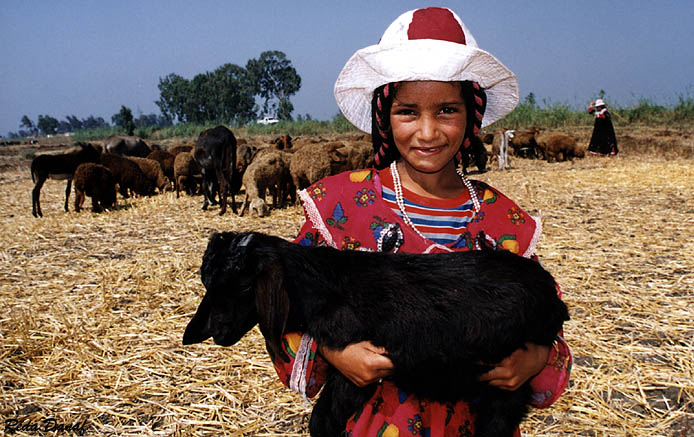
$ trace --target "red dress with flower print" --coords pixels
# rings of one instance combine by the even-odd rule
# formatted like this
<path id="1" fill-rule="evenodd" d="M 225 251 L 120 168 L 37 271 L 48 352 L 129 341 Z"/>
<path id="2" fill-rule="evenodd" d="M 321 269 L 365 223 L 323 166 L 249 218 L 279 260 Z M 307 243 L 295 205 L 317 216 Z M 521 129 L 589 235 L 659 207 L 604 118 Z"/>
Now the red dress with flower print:
<path id="1" fill-rule="evenodd" d="M 384 231 L 397 222 L 402 232 L 398 247 L 398 251 L 410 253 L 429 253 L 475 249 L 477 235 L 481 231 L 498 246 L 527 257 L 533 256 L 540 231 L 540 224 L 506 197 L 486 184 L 478 181 L 470 181 L 477 198 L 474 214 L 466 229 L 456 241 L 444 246 L 424 239 L 409 228 L 381 197 L 381 180 L 392 181 L 388 169 L 380 171 L 371 169 L 344 173 L 323 179 L 300 193 L 306 215 L 306 221 L 294 243 L 305 245 L 326 245 L 345 250 L 378 250 Z M 370 400 L 350 418 L 345 428 L 349 436 L 474 436 L 474 418 L 466 401 L 443 403 L 424 401 L 409 393 L 405 393 L 386 379 L 379 385 Z M 315 396 L 323 385 L 328 364 L 317 352 L 317 345 L 307 336 L 300 333 L 290 333 L 284 336 L 283 346 L 291 358 L 289 362 L 274 360 L 275 368 L 282 382 L 289 387 L 311 397 Z M 562 394 L 568 382 L 572 359 L 568 344 L 559 336 L 542 371 L 530 381 L 534 393 L 533 405 L 540 408 L 548 407 Z"/>

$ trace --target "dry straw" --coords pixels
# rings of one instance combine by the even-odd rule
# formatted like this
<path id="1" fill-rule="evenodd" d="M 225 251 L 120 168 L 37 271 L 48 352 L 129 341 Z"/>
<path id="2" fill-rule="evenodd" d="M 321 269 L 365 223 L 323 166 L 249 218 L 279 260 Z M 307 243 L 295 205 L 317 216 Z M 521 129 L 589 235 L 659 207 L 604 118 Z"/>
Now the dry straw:
<path id="1" fill-rule="evenodd" d="M 4 310 L 0 320 L 1 427 L 11 418 L 29 424 L 52 418 L 64 425 L 85 422 L 88 435 L 187 435 L 272 436 L 306 435 L 310 405 L 279 383 L 265 351 L 262 337 L 255 329 L 233 348 L 221 348 L 210 343 L 182 347 L 182 333 L 204 291 L 198 275 L 201 259 L 210 232 L 221 230 L 257 230 L 293 239 L 303 218 L 299 207 L 274 212 L 267 218 L 216 216 L 217 210 L 201 211 L 201 198 L 166 193 L 155 197 L 121 200 L 116 211 L 101 214 L 62 212 L 65 183 L 49 180 L 42 191 L 43 219 L 33 219 L 30 212 L 31 179 L 25 162 L 18 168 L 5 167 L 0 176 L 0 295 Z M 652 155 L 629 155 L 628 150 L 616 159 L 586 158 L 575 163 L 552 163 L 515 159 L 509 172 L 492 171 L 475 177 L 486 180 L 531 212 L 542 212 L 545 231 L 538 250 L 544 266 L 556 276 L 573 315 L 564 332 L 576 358 L 569 389 L 550 410 L 534 410 L 521 427 L 525 435 L 650 436 L 694 435 L 694 233 L 694 173 L 691 161 L 668 161 Z"/>

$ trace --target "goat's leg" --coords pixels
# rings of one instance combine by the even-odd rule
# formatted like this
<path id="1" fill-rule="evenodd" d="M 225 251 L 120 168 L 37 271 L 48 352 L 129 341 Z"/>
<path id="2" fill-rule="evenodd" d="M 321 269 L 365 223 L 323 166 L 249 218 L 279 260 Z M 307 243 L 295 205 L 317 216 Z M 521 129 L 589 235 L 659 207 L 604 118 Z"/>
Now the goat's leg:
<path id="1" fill-rule="evenodd" d="M 47 178 L 39 176 L 32 191 L 32 215 L 35 217 L 42 217 L 42 214 L 40 206 L 40 191 L 46 179 Z"/>
<path id="2" fill-rule="evenodd" d="M 75 187 L 75 191 L 74 208 L 75 212 L 80 212 L 82 204 L 84 198 L 84 194 L 79 190 Z"/>
<path id="3" fill-rule="evenodd" d="M 310 433 L 312 437 L 334 437 L 342 435 L 348 420 L 361 409 L 374 392 L 374 385 L 363 388 L 358 387 L 341 374 L 334 368 L 329 368 L 326 383 L 313 409 L 309 424 Z"/>
<path id="4" fill-rule="evenodd" d="M 224 174 L 223 170 L 221 168 L 216 170 L 216 176 L 219 182 L 220 196 L 220 209 L 219 216 L 223 215 L 226 211 L 227 203 L 227 197 L 229 190 L 229 185 L 227 179 Z M 235 202 L 232 200 L 233 207 L 232 208 L 233 212 L 236 213 L 236 209 Z"/>
<path id="5" fill-rule="evenodd" d="M 483 391 L 477 404 L 477 416 L 475 424 L 475 435 L 479 437 L 512 437 L 516 429 L 528 411 L 528 405 L 531 399 L 532 391 L 529 384 L 527 383 L 514 391 L 507 391 L 491 387 Z"/>
<path id="6" fill-rule="evenodd" d="M 69 212 L 68 204 L 70 192 L 71 191 L 72 179 L 68 178 L 70 179 L 67 179 L 65 195 L 65 202 L 64 206 L 65 212 Z"/>
<path id="7" fill-rule="evenodd" d="M 92 196 L 92 212 L 96 213 L 100 213 L 102 210 L 102 209 L 97 198 L 97 196 Z"/>

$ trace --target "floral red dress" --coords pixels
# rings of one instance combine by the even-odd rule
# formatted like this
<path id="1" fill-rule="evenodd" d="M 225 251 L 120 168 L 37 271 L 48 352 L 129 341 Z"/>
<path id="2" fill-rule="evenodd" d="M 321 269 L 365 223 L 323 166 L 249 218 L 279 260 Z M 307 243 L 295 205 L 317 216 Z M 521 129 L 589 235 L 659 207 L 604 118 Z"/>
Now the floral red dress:
<path id="1" fill-rule="evenodd" d="M 378 250 L 383 242 L 383 236 L 397 223 L 401 232 L 396 246 L 398 251 L 410 253 L 430 253 L 476 249 L 476 237 L 481 230 L 497 245 L 522 256 L 532 257 L 540 234 L 540 223 L 523 211 L 509 199 L 483 182 L 469 181 L 476 195 L 473 219 L 457 240 L 444 246 L 422 238 L 406 225 L 381 198 L 381 176 L 390 178 L 389 169 L 378 171 L 370 169 L 343 173 L 320 180 L 299 193 L 307 219 L 294 243 L 305 245 L 326 245 L 345 250 Z M 423 400 L 401 390 L 388 380 L 384 380 L 367 403 L 349 419 L 345 429 L 348 436 L 474 436 L 474 417 L 467 402 L 440 403 Z M 284 336 L 283 347 L 291 358 L 289 362 L 273 360 L 278 375 L 284 384 L 308 397 L 314 397 L 323 385 L 328 364 L 317 352 L 317 346 L 310 337 L 301 333 L 290 333 Z M 548 407 L 562 394 L 568 383 L 572 361 L 570 349 L 559 333 L 544 369 L 530 381 L 534 392 L 533 405 L 540 408 Z"/>

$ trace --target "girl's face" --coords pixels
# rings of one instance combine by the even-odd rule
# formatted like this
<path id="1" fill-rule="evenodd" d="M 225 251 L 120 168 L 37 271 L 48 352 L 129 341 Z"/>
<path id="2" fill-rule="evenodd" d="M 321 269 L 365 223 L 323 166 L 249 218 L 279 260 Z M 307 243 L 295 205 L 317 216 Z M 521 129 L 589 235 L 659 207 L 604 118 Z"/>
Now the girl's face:
<path id="1" fill-rule="evenodd" d="M 391 126 L 395 143 L 404 163 L 416 171 L 423 173 L 435 173 L 440 171 L 452 162 L 462 143 L 466 127 L 466 110 L 464 101 L 461 95 L 461 84 L 456 82 L 420 81 L 401 82 L 397 90 L 390 113 Z"/>

